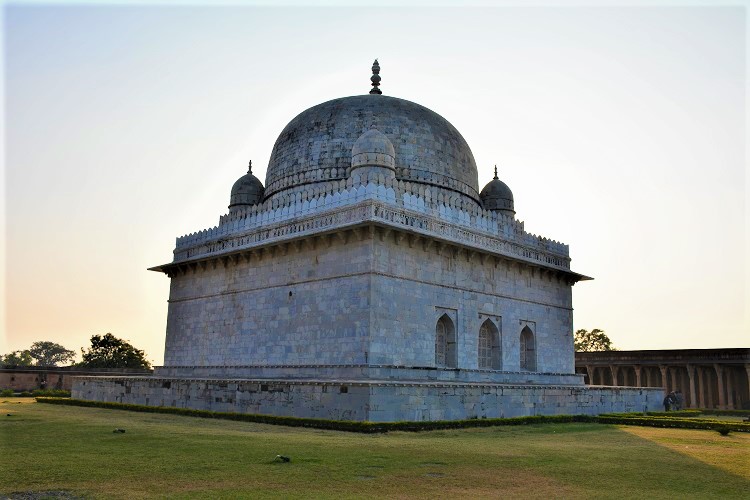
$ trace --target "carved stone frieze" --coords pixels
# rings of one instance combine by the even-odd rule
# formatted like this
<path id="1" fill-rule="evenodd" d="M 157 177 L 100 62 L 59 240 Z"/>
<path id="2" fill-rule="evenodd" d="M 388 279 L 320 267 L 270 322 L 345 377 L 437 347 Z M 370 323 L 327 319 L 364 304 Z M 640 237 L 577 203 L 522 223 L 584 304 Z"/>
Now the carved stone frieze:
<path id="1" fill-rule="evenodd" d="M 357 203 L 346 205 L 285 221 L 260 226 L 253 229 L 228 232 L 208 241 L 198 241 L 190 246 L 180 246 L 175 250 L 173 263 L 154 269 L 160 270 L 193 261 L 219 257 L 308 237 L 371 225 L 377 226 L 388 232 L 397 231 L 410 238 L 420 237 L 429 240 L 435 240 L 442 245 L 449 244 L 485 255 L 490 254 L 571 274 L 569 256 L 542 250 L 497 236 L 493 236 L 462 225 L 445 221 L 430 215 L 376 200 L 365 199 Z"/>

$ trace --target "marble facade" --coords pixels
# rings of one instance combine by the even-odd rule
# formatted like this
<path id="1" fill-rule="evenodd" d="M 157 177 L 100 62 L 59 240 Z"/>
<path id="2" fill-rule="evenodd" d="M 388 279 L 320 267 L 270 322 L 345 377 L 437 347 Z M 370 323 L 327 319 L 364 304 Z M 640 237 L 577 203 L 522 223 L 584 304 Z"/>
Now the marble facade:
<path id="1" fill-rule="evenodd" d="M 515 215 L 512 192 L 496 175 L 480 193 L 474 156 L 460 133 L 441 116 L 417 104 L 376 93 L 327 101 L 300 114 L 280 133 L 269 163 L 265 186 L 249 171 L 232 188 L 229 210 L 217 226 L 178 238 L 172 262 L 153 268 L 171 279 L 164 366 L 156 368 L 153 378 L 82 378 L 72 390 L 78 398 L 219 410 L 358 420 L 424 420 L 658 409 L 662 391 L 651 389 L 590 389 L 575 372 L 572 323 L 572 286 L 586 277 L 571 270 L 568 246 L 527 232 Z"/>

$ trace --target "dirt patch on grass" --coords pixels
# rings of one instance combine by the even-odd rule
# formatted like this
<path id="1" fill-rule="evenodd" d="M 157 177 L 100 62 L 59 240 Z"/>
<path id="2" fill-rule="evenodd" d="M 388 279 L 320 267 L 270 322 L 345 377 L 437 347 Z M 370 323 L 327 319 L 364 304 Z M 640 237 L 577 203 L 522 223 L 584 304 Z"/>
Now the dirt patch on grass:
<path id="1" fill-rule="evenodd" d="M 4 398 L 0 400 L 0 404 L 16 405 L 21 404 L 35 404 L 36 402 L 35 398 L 28 397 L 15 397 L 11 398 Z"/>
<path id="2" fill-rule="evenodd" d="M 378 485 L 378 490 L 374 496 L 400 498 L 488 498 L 501 496 L 505 498 L 554 498 L 579 496 L 583 494 L 575 487 L 541 473 L 537 470 L 528 470 L 512 469 L 506 474 L 496 467 L 483 468 L 452 467 L 438 471 L 421 472 L 414 474 L 408 472 L 384 478 Z"/>
<path id="3" fill-rule="evenodd" d="M 9 494 L 9 495 L 0 497 L 3 500 L 40 500 L 55 499 L 70 500 L 78 500 L 83 498 L 68 491 L 60 490 L 49 490 L 45 491 L 37 491 L 15 492 Z"/>

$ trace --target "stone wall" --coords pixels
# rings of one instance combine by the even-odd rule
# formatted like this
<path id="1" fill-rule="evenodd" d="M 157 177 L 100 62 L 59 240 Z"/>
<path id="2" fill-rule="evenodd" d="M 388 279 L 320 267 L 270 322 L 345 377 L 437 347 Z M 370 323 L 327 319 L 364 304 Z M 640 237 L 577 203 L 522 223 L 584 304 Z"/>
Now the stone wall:
<path id="1" fill-rule="evenodd" d="M 72 378 L 62 373 L 54 373 L 35 371 L 7 370 L 0 370 L 0 389 L 12 389 L 18 391 L 30 391 L 42 388 L 42 383 L 45 382 L 45 388 L 50 389 L 57 389 L 70 390 L 72 386 Z"/>
<path id="2" fill-rule="evenodd" d="M 629 412 L 659 409 L 662 397 L 660 389 L 634 388 L 600 388 L 542 385 L 378 383 L 335 381 L 244 380 L 213 380 L 121 377 L 83 377 L 75 379 L 73 398 L 157 406 L 167 406 L 216 411 L 361 421 L 440 420 L 567 414 L 596 414 L 612 412 Z"/>
<path id="3" fill-rule="evenodd" d="M 370 314 L 370 245 L 368 241 L 353 241 L 343 245 L 332 241 L 322 243 L 326 249 L 290 245 L 285 251 L 217 266 L 208 266 L 172 278 L 168 316 L 164 366 L 282 364 L 349 364 L 366 362 L 365 357 Z"/>
<path id="4" fill-rule="evenodd" d="M 341 365 L 364 364 L 427 367 L 435 366 L 435 325 L 440 316 L 447 313 L 455 324 L 458 357 L 455 368 L 478 369 L 478 334 L 481 323 L 489 319 L 500 333 L 499 371 L 520 371 L 520 332 L 527 325 L 535 335 L 536 372 L 573 374 L 573 354 L 571 288 L 564 278 L 512 262 L 487 258 L 473 252 L 431 244 L 411 244 L 408 234 L 372 228 L 346 240 L 331 236 L 315 243 L 301 242 L 251 257 L 196 268 L 172 277 L 164 366 Z"/>
<path id="5" fill-rule="evenodd" d="M 118 375 L 151 374 L 150 370 L 120 369 L 83 369 L 75 367 L 54 367 L 30 366 L 28 367 L 6 367 L 0 368 L 0 389 L 12 389 L 18 391 L 31 391 L 42 388 L 43 381 L 46 389 L 54 389 L 71 390 L 74 376 L 91 375 Z"/>
<path id="6" fill-rule="evenodd" d="M 543 385 L 488 385 L 484 386 L 470 385 L 414 385 L 410 386 L 388 385 L 372 386 L 371 398 L 367 420 L 380 422 L 404 420 L 454 420 L 474 418 L 503 418 L 539 415 L 571 415 L 578 414 L 595 415 L 605 413 L 655 411 L 659 410 L 662 397 L 661 390 L 634 388 L 601 388 Z"/>

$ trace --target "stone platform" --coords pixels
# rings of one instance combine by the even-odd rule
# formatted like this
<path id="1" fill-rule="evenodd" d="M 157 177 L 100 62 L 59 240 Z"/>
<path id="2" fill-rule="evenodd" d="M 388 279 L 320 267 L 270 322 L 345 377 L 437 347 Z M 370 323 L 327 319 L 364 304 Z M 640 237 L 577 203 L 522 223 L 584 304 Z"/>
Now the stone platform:
<path id="1" fill-rule="evenodd" d="M 375 422 L 454 420 L 474 418 L 496 418 L 536 415 L 581 414 L 594 415 L 603 413 L 652 411 L 660 409 L 663 396 L 660 388 L 609 387 L 574 385 L 501 384 L 433 381 L 351 380 L 235 379 L 145 377 L 76 377 L 71 397 L 78 399 L 156 406 L 165 406 L 227 412 Z"/>
<path id="2" fill-rule="evenodd" d="M 163 378 L 241 380 L 250 379 L 317 380 L 384 381 L 440 382 L 551 385 L 584 385 L 584 375 L 572 373 L 545 373 L 539 372 L 435 367 L 423 366 L 379 365 L 370 364 L 329 365 L 256 365 L 234 366 L 161 366 L 154 369 L 154 376 Z"/>

